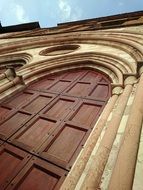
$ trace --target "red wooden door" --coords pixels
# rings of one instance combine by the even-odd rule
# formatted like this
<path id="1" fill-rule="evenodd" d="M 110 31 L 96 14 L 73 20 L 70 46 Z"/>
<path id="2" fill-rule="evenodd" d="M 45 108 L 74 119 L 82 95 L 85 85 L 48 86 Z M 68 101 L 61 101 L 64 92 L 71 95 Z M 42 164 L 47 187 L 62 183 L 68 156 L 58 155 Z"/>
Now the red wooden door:
<path id="1" fill-rule="evenodd" d="M 0 108 L 0 143 L 1 147 L 0 162 L 0 170 L 2 171 L 0 175 L 0 189 L 18 189 L 22 190 L 31 189 L 37 190 L 52 189 L 59 189 L 64 179 L 66 174 L 70 169 L 96 122 L 106 103 L 110 96 L 110 80 L 101 73 L 90 70 L 75 70 L 56 75 L 49 76 L 31 85 L 25 90 L 3 102 Z"/>

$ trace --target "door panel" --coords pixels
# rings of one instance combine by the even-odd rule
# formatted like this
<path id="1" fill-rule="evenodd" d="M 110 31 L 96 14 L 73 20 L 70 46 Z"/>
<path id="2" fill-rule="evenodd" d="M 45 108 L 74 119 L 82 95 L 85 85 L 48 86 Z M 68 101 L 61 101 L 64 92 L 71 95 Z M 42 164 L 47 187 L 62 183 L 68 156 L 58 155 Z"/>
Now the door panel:
<path id="1" fill-rule="evenodd" d="M 39 145 L 40 147 L 44 141 L 49 137 L 51 132 L 57 127 L 58 123 L 58 122 L 51 120 L 48 119 L 40 116 L 35 117 L 22 128 L 15 134 L 10 138 L 9 142 L 18 146 L 28 151 L 34 150 L 34 152 L 38 149 Z"/>
<path id="2" fill-rule="evenodd" d="M 0 107 L 0 122 L 1 122 L 10 114 L 12 109 L 7 107 L 1 106 Z"/>
<path id="3" fill-rule="evenodd" d="M 88 72 L 87 73 L 81 80 L 85 82 L 97 82 L 98 79 L 99 81 L 99 74 L 95 72 L 90 71 Z M 98 76 L 98 77 L 97 78 L 97 76 Z"/>
<path id="4" fill-rule="evenodd" d="M 0 147 L 0 173 L 1 171 L 0 180 L 0 189 L 3 190 L 18 173 L 28 161 L 30 159 L 31 155 L 23 151 L 5 143 L 5 144 Z"/>
<path id="5" fill-rule="evenodd" d="M 35 190 L 58 190 L 60 187 L 65 177 L 66 171 L 60 168 L 42 160 L 37 158 L 33 157 L 31 161 L 22 169 L 18 176 L 14 179 L 10 185 L 9 184 L 8 190 L 30 190 L 28 189 Z"/>
<path id="6" fill-rule="evenodd" d="M 92 88 L 91 83 L 89 83 L 77 82 L 76 84 L 67 91 L 67 94 L 75 96 L 87 96 L 91 90 L 91 86 Z"/>
<path id="7" fill-rule="evenodd" d="M 66 80 L 59 80 L 58 82 L 48 89 L 50 92 L 60 93 L 61 92 L 65 89 L 67 88 L 65 87 L 68 87 L 70 83 L 70 81 Z"/>
<path id="8" fill-rule="evenodd" d="M 37 93 L 37 96 L 35 92 L 35 96 L 33 98 L 26 102 L 27 103 L 23 106 L 22 107 L 23 110 L 28 112 L 31 113 L 35 113 L 35 114 L 37 113 L 52 101 L 57 96 L 52 94 L 46 93 Z"/>
<path id="9" fill-rule="evenodd" d="M 81 78 L 84 74 L 85 76 L 85 72 L 83 71 L 77 71 L 69 73 L 68 73 L 62 78 L 65 79 L 73 81 L 80 77 Z"/>
<path id="10" fill-rule="evenodd" d="M 78 102 L 77 98 L 71 98 L 64 96 L 60 96 L 52 102 L 52 104 L 45 108 L 44 112 L 43 110 L 43 114 L 44 114 L 48 117 L 55 119 L 57 119 L 62 120 L 70 111 L 77 103 Z"/>
<path id="11" fill-rule="evenodd" d="M 27 113 L 22 112 L 18 111 L 20 112 L 17 112 L 10 117 L 6 119 L 7 120 L 3 122 L 0 126 L 0 138 L 2 138 L 4 140 L 8 138 L 13 134 L 19 129 L 29 120 L 31 115 Z"/>
<path id="12" fill-rule="evenodd" d="M 23 92 L 21 93 L 20 93 L 12 98 L 10 98 L 7 102 L 6 100 L 5 104 L 11 107 L 15 107 L 13 108 L 19 107 L 25 102 L 29 100 L 29 99 L 33 97 L 34 93 L 30 92 L 32 93 L 28 92 Z"/>
<path id="13" fill-rule="evenodd" d="M 97 99 L 101 99 L 105 100 L 108 96 L 109 92 L 109 88 L 108 84 L 98 84 L 96 88 L 95 88 L 91 94 L 91 96 L 96 98 Z"/>
<path id="14" fill-rule="evenodd" d="M 62 99 L 60 99 L 52 108 L 45 112 L 46 115 L 52 117 L 61 118 L 66 111 L 68 107 L 70 107 L 73 102 Z"/>
<path id="15" fill-rule="evenodd" d="M 22 181 L 18 186 L 16 189 L 22 190 L 27 189 L 42 190 L 40 189 L 45 190 L 47 190 L 47 187 L 50 183 L 50 188 L 48 189 L 53 189 L 57 182 L 58 182 L 58 178 L 56 178 L 56 176 L 51 175 L 51 173 L 47 171 L 48 172 L 45 172 L 45 168 L 43 169 L 38 166 L 36 166 L 34 165 L 30 170 L 27 175 Z"/>
<path id="16" fill-rule="evenodd" d="M 55 124 L 55 122 L 49 121 L 42 118 L 39 118 L 34 124 L 29 127 L 27 131 L 24 132 L 26 133 L 20 134 L 22 135 L 18 137 L 18 140 L 23 143 L 33 147 L 37 146 L 43 139 L 45 135 L 46 136 L 47 135 L 51 128 L 53 128 Z"/>
<path id="17" fill-rule="evenodd" d="M 108 85 L 108 80 L 106 78 L 102 77 L 100 81 L 100 82 L 107 83 Z"/>
<path id="18" fill-rule="evenodd" d="M 101 103 L 101 105 L 94 103 L 96 102 L 90 101 L 85 101 L 81 103 L 81 104 L 75 111 L 69 120 L 84 126 L 86 126 L 86 128 L 89 128 L 94 120 L 96 119 L 98 115 L 101 111 L 103 105 Z"/>
<path id="19" fill-rule="evenodd" d="M 39 81 L 35 83 L 32 85 L 31 85 L 30 89 L 35 90 L 46 90 L 50 85 L 54 83 L 54 79 L 47 79 L 45 80 L 46 79 L 43 80 L 39 82 Z"/>
<path id="20" fill-rule="evenodd" d="M 63 124 L 60 128 L 60 129 L 56 131 L 52 137 L 46 142 L 44 144 L 41 148 L 40 153 L 40 155 L 46 159 L 51 161 L 51 162 L 55 163 L 60 166 L 68 169 L 68 165 L 71 164 L 70 162 L 73 156 L 78 149 L 80 144 L 82 143 L 87 132 L 87 130 L 73 125 Z"/>
<path id="21" fill-rule="evenodd" d="M 24 106 L 23 109 L 29 112 L 36 112 L 40 111 L 43 107 L 45 107 L 50 100 L 50 98 L 49 97 L 41 96 L 42 95 L 39 96 L 33 100 L 29 103 L 27 104 L 29 105 Z"/>

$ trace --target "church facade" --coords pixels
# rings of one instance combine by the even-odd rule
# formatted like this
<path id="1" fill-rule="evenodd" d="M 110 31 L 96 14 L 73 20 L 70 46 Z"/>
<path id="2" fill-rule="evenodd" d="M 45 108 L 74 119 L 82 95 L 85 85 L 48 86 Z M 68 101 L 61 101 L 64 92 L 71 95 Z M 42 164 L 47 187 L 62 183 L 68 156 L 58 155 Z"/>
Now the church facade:
<path id="1" fill-rule="evenodd" d="M 0 139 L 0 189 L 22 189 L 51 190 L 55 189 L 66 190 L 92 190 L 97 189 L 108 190 L 143 190 L 143 184 L 142 178 L 143 170 L 143 131 L 142 127 L 143 121 L 143 11 L 136 12 L 80 21 L 58 24 L 57 27 L 47 28 L 40 28 L 39 23 L 30 23 L 14 26 L 4 27 L 0 26 Z"/>

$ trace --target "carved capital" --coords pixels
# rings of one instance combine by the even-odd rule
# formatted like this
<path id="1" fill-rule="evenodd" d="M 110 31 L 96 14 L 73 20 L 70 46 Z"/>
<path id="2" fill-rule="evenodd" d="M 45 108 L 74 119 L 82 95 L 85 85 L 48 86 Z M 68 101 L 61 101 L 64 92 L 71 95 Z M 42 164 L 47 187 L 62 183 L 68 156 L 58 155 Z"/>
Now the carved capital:
<path id="1" fill-rule="evenodd" d="M 123 75 L 124 85 L 125 86 L 130 84 L 131 85 L 135 84 L 137 80 L 136 74 L 132 74 L 131 72 L 131 74 L 129 73 L 127 74 L 125 74 Z"/>
<path id="2" fill-rule="evenodd" d="M 123 87 L 119 85 L 118 86 L 112 85 L 112 95 L 118 95 L 122 94 L 123 90 Z"/>
<path id="3" fill-rule="evenodd" d="M 14 68 L 13 67 L 9 67 L 5 72 L 5 74 L 6 78 L 7 78 L 11 81 L 16 77 L 16 73 Z"/>

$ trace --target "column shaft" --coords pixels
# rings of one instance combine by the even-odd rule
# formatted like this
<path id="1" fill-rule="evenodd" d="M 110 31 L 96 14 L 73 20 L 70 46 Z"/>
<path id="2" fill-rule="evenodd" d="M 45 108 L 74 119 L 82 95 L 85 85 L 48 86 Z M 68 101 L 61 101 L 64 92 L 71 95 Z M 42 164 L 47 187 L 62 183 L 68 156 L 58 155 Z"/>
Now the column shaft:
<path id="1" fill-rule="evenodd" d="M 109 187 L 110 190 L 115 190 L 118 186 L 118 190 L 131 190 L 132 188 L 133 181 L 135 169 L 137 155 L 141 131 L 143 118 L 143 74 L 142 74 L 138 85 L 134 100 L 132 105 L 131 110 L 126 126 L 125 132 L 122 141 L 121 145 L 117 159 L 112 175 L 110 182 Z"/>
<path id="2" fill-rule="evenodd" d="M 102 175 L 106 164 L 112 147 L 114 141 L 117 133 L 118 128 L 124 112 L 128 99 L 132 90 L 132 86 L 131 84 L 127 84 L 125 88 L 122 95 L 120 96 L 117 107 L 113 113 L 112 118 L 110 122 L 103 138 L 97 151 L 96 156 L 95 154 L 92 158 L 92 163 L 89 165 L 91 165 L 86 177 L 82 185 L 82 190 L 88 189 L 93 190 L 97 189 L 101 180 Z"/>

